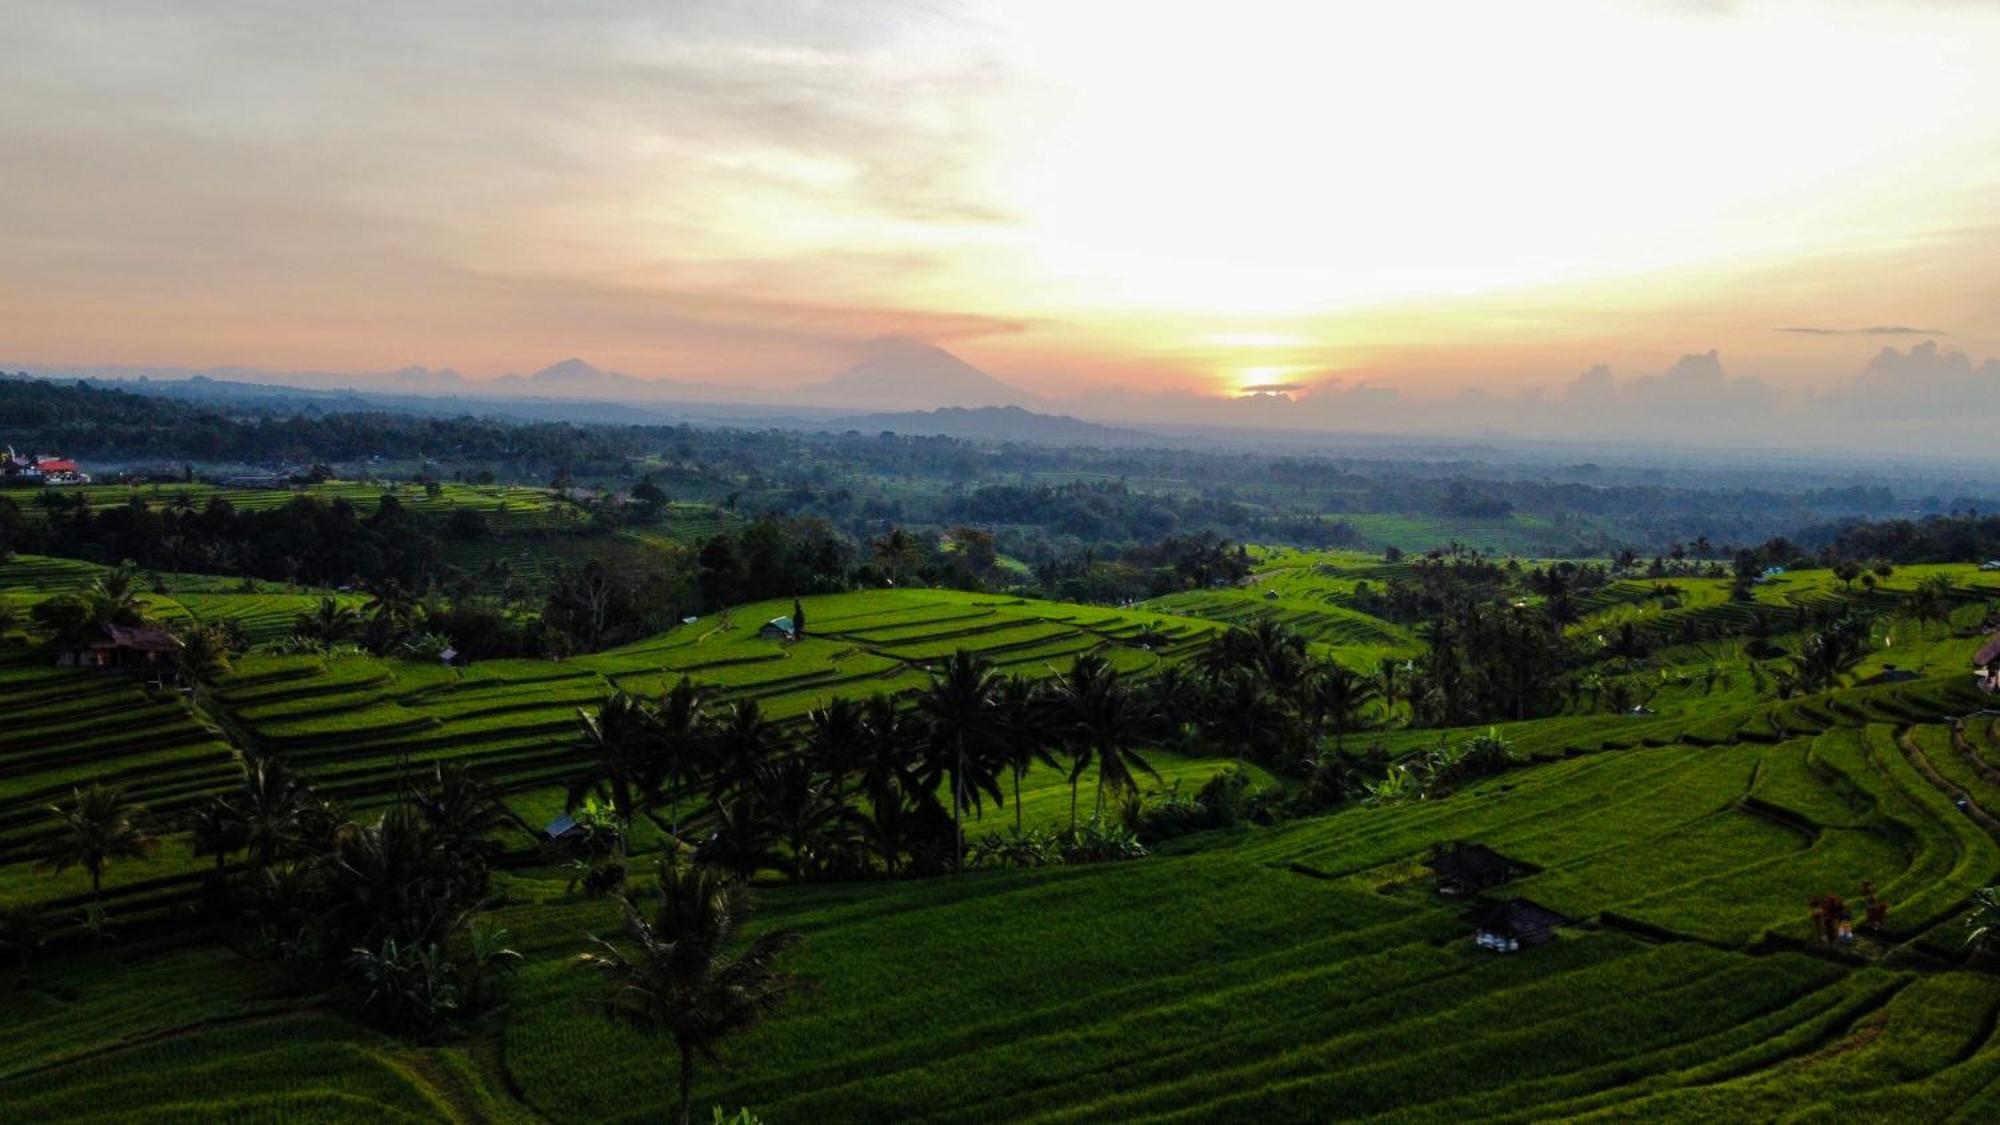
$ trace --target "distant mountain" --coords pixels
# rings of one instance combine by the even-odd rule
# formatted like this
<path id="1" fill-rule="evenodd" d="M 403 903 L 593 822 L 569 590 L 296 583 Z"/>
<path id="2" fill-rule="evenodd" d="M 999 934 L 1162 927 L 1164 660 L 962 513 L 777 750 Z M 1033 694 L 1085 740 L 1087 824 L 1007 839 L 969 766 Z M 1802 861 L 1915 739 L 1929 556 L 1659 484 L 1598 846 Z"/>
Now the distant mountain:
<path id="1" fill-rule="evenodd" d="M 861 361 L 825 382 L 806 385 L 796 392 L 802 401 L 910 409 L 965 408 L 1034 405 L 1039 403 L 1037 396 L 1003 382 L 936 345 L 910 337 L 884 337 L 868 342 Z"/>
<path id="2" fill-rule="evenodd" d="M 1066 416 L 1035 413 L 1016 406 L 967 408 L 948 407 L 935 410 L 868 414 L 835 419 L 825 425 L 833 431 L 852 430 L 867 433 L 886 431 L 906 435 L 942 436 L 981 441 L 1052 445 L 1127 446 L 1182 445 L 1182 440 L 1139 430 L 1111 427 Z"/>
<path id="3" fill-rule="evenodd" d="M 579 358 L 571 357 L 541 369 L 530 375 L 508 374 L 493 380 L 486 389 L 498 394 L 600 398 L 656 398 L 678 386 L 669 380 L 648 380 L 598 368 Z"/>

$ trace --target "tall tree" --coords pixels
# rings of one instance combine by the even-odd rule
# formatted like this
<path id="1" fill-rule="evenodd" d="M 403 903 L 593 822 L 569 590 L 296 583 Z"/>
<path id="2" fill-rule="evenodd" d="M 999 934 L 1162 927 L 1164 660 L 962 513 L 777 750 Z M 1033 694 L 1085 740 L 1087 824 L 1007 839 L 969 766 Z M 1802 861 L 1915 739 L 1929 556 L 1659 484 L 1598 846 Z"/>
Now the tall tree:
<path id="1" fill-rule="evenodd" d="M 748 699 L 732 703 L 714 732 L 714 766 L 711 789 L 718 796 L 732 789 L 744 794 L 754 788 L 758 774 L 776 763 L 785 749 L 784 733 L 766 718 L 756 700 Z"/>
<path id="2" fill-rule="evenodd" d="M 1337 752 L 1344 751 L 1344 737 L 1360 724 L 1363 711 L 1376 697 L 1376 687 L 1366 676 L 1336 661 L 1328 660 L 1315 667 L 1304 685 L 1308 708 L 1319 723 L 1331 727 L 1335 736 Z"/>
<path id="3" fill-rule="evenodd" d="M 587 765 L 585 771 L 572 781 L 566 802 L 572 810 L 594 789 L 606 790 L 614 816 L 621 822 L 621 855 L 638 809 L 650 796 L 645 787 L 656 774 L 657 729 L 654 716 L 644 702 L 620 690 L 605 698 L 594 716 L 580 707 L 577 711 Z"/>
<path id="4" fill-rule="evenodd" d="M 231 671 L 229 643 L 222 631 L 206 624 L 196 623 L 179 631 L 181 646 L 176 655 L 176 670 L 182 684 L 189 689 L 191 702 L 198 705 L 201 691 Z"/>
<path id="5" fill-rule="evenodd" d="M 1058 765 L 1052 752 L 1055 742 L 1050 733 L 1049 702 L 1034 683 L 1017 676 L 1004 679 L 993 697 L 1000 734 L 996 742 L 1002 762 L 1011 773 L 1016 834 L 1023 830 L 1022 783 L 1025 773 L 1039 762 L 1056 769 Z"/>
<path id="6" fill-rule="evenodd" d="M 803 940 L 795 931 L 774 930 L 755 937 L 740 951 L 733 950 L 738 929 L 751 904 L 743 887 L 706 868 L 683 863 L 676 857 L 662 863 L 657 904 L 650 920 L 628 899 L 624 904 L 624 930 L 630 951 L 610 941 L 592 938 L 598 949 L 579 955 L 578 964 L 600 974 L 611 990 L 603 1003 L 607 1015 L 648 1032 L 672 1037 L 678 1057 L 679 1124 L 690 1125 L 696 1060 L 720 1061 L 720 1047 L 727 1037 L 754 1027 L 783 1003 L 797 982 L 776 966 L 780 956 Z"/>
<path id="7" fill-rule="evenodd" d="M 1078 656 L 1069 670 L 1057 678 L 1053 691 L 1060 727 L 1071 749 L 1072 825 L 1074 829 L 1076 782 L 1093 760 L 1097 767 L 1096 811 L 1101 815 L 1105 790 L 1120 794 L 1135 788 L 1137 772 L 1158 778 L 1157 771 L 1135 751 L 1150 723 L 1142 703 L 1130 692 L 1115 669 L 1100 654 L 1086 653 Z"/>
<path id="8" fill-rule="evenodd" d="M 997 753 L 1003 732 L 995 703 L 998 679 L 989 662 L 961 648 L 955 652 L 919 698 L 915 708 L 925 729 L 929 757 L 924 774 L 932 782 L 949 778 L 956 839 L 955 871 L 963 869 L 964 849 L 963 813 L 979 806 L 982 791 L 991 795 L 996 804 L 1003 801 L 997 773 Z"/>
<path id="9" fill-rule="evenodd" d="M 807 758 L 826 778 L 835 801 L 844 801 L 846 781 L 860 769 L 867 753 L 870 733 L 864 721 L 863 707 L 850 697 L 840 697 L 809 711 L 804 747 Z"/>
<path id="10" fill-rule="evenodd" d="M 680 807 L 697 782 L 712 756 L 715 726 L 707 709 L 709 690 L 683 675 L 673 687 L 664 691 L 653 712 L 658 752 L 652 757 L 647 782 L 652 791 L 662 794 L 671 807 L 669 832 L 678 840 L 680 832 Z"/>
<path id="11" fill-rule="evenodd" d="M 188 814 L 185 823 L 192 836 L 192 853 L 197 856 L 210 856 L 214 858 L 215 876 L 222 877 L 229 856 L 243 849 L 248 837 L 247 827 L 238 811 L 224 797 L 216 796 L 203 801 Z"/>
<path id="12" fill-rule="evenodd" d="M 41 866 L 57 874 L 79 865 L 90 875 L 92 919 L 101 918 L 101 885 L 104 871 L 117 859 L 148 859 L 158 844 L 152 834 L 141 825 L 144 807 L 130 800 L 122 786 L 96 783 L 74 790 L 69 804 L 49 806 L 60 824 Z"/>

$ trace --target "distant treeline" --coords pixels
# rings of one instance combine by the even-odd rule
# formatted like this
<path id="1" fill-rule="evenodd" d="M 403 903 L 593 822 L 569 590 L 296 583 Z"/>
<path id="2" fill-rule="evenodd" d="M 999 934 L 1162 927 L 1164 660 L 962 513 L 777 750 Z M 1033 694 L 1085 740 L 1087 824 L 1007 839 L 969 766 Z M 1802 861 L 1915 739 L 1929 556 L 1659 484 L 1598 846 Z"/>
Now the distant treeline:
<path id="1" fill-rule="evenodd" d="M 1211 450 L 1041 446 L 881 433 L 537 422 L 467 416 L 444 418 L 378 411 L 277 412 L 268 407 L 203 405 L 86 384 L 0 377 L 0 442 L 102 462 L 235 463 L 277 466 L 418 464 L 435 476 L 534 483 L 630 485 L 648 474 L 673 498 L 722 502 L 741 516 L 818 517 L 859 540 L 896 525 L 933 528 L 978 523 L 1000 536 L 1002 551 L 1035 563 L 1106 546 L 1131 546 L 1170 536 L 1209 533 L 1244 541 L 1323 547 L 1361 544 L 1365 539 L 1343 515 L 1400 515 L 1443 521 L 1531 521 L 1541 554 L 1609 555 L 1626 546 L 1653 555 L 1678 542 L 1751 543 L 1852 517 L 1877 518 L 1944 507 L 1939 497 L 1901 498 L 1881 483 L 1826 487 L 1822 478 L 1745 471 L 1746 486 L 1681 487 L 1581 464 L 1549 477 L 1474 460 L 1425 460 Z M 1444 544 L 1418 540 L 1393 545 L 1420 550 Z M 1960 497 L 1951 508 L 1982 503 Z"/>
<path id="2" fill-rule="evenodd" d="M 1823 547 L 1837 557 L 1860 560 L 1879 559 L 1899 564 L 1984 562 L 2000 557 L 2000 516 L 1972 512 L 1962 515 L 1933 517 L 1919 520 L 1855 521 L 1805 532 L 1799 538 L 1809 544 Z"/>

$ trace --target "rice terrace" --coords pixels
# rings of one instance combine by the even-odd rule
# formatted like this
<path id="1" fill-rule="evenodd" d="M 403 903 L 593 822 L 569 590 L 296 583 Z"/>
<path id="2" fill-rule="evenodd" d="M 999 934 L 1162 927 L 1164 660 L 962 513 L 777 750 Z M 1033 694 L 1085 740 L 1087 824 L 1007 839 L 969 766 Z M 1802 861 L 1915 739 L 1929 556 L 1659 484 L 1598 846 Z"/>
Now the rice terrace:
<path id="1" fill-rule="evenodd" d="M 994 0 L 0 4 L 0 1087 L 0 1123 L 877 1125 L 883 1123 L 2000 1122 L 2000 57 L 2000 4 L 1863 0 L 1407 0 L 1394 4 Z"/>
<path id="2" fill-rule="evenodd" d="M 669 1112 L 678 1095 L 658 1035 L 604 1018 L 576 955 L 621 924 L 606 869 L 642 904 L 674 839 L 748 877 L 758 896 L 750 931 L 803 934 L 784 966 L 810 987 L 729 1046 L 729 1068 L 699 1071 L 700 1103 L 752 1107 L 766 1120 L 1448 1117 L 1772 1117 L 1813 1111 L 1981 1120 L 2000 1107 L 2000 980 L 1965 934 L 2000 865 L 2000 728 L 1970 670 L 2000 602 L 2000 581 L 1971 566 L 1898 567 L 1866 589 L 1810 566 L 1753 585 L 1731 577 L 1615 578 L 1574 600 L 1559 584 L 1578 565 L 1251 549 L 1243 577 L 1117 608 L 938 589 L 881 589 L 739 605 L 588 656 L 449 662 L 406 645 L 386 655 L 315 633 L 317 618 L 363 633 L 397 608 L 380 596 L 233 589 L 230 580 L 128 571 L 17 553 L 0 570 L 8 612 L 0 871 L 19 986 L 5 995 L 10 1042 L 0 1096 L 19 1119 L 96 1116 L 640 1120 Z M 488 877 L 471 922 L 441 937 L 446 956 L 506 955 L 495 982 L 470 967 L 437 988 L 505 990 L 476 1015 L 385 1035 L 380 1011 L 329 997 L 271 911 L 304 908 L 309 822 L 336 805 L 365 835 L 334 842 L 353 878 L 418 879 L 383 838 L 412 799 L 440 832 L 467 816 Z M 1454 727 L 1433 677 L 1454 638 L 1371 614 L 1426 583 L 1477 580 L 1569 607 L 1564 642 L 1599 654 L 1544 715 Z M 54 664 L 38 638 L 61 602 L 241 634 L 246 649 L 168 684 Z M 1775 691 L 1757 645 L 1799 648 L 1863 610 L 1869 623 L 1833 680 Z M 93 862 L 61 818 L 95 786 L 144 814 L 148 847 Z M 1482 948 L 1478 905 L 1521 899 L 1561 919 L 1540 941 Z M 966 855 L 953 854 L 954 761 L 927 766 L 931 741 L 961 722 L 988 763 L 966 767 Z M 1499 860 L 1476 887 L 1445 886 L 1433 866 L 1448 844 L 1470 841 Z M 685 682 L 705 712 L 700 758 L 674 750 L 675 692 Z M 979 720 L 957 712 L 958 660 L 987 685 Z M 231 920 L 216 899 L 285 895 Z M 1006 680 L 1019 677 L 1027 727 L 1009 726 Z M 777 762 L 732 778 L 732 757 L 760 748 Z M 1321 747 L 1302 775 L 1284 756 L 1303 737 Z M 872 738 L 902 742 L 908 762 L 881 764 Z"/>

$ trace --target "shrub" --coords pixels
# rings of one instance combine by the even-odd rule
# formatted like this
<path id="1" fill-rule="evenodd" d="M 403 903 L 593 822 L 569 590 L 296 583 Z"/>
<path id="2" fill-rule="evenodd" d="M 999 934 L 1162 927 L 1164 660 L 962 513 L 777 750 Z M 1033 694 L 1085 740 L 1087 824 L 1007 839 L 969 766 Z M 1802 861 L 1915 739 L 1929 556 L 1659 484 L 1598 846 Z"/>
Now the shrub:
<path id="1" fill-rule="evenodd" d="M 366 1017 L 391 1030 L 422 1031 L 435 1026 L 460 1006 L 459 966 L 436 944 L 401 944 L 389 937 L 375 950 L 357 947 L 348 960 Z"/>

